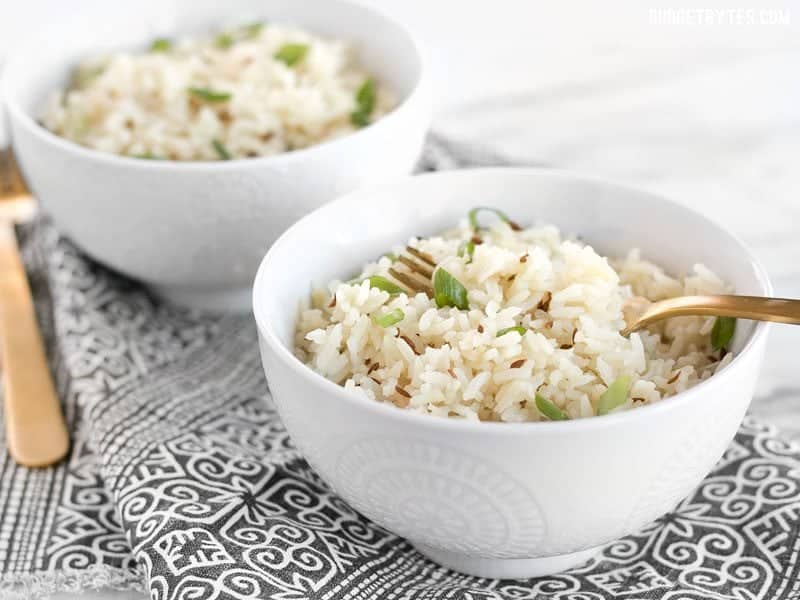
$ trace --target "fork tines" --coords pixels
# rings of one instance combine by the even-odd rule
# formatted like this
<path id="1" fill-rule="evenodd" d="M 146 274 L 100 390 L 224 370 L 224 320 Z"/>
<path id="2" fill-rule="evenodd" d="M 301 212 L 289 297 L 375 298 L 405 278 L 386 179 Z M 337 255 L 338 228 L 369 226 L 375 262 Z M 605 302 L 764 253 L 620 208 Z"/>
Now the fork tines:
<path id="1" fill-rule="evenodd" d="M 421 292 L 425 293 L 430 297 L 432 296 L 433 288 L 431 281 L 436 265 L 436 263 L 430 255 L 408 245 L 404 250 L 409 254 L 402 254 L 398 257 L 397 262 L 403 265 L 407 270 L 407 272 L 399 270 L 393 267 L 389 269 L 389 273 L 399 282 L 407 287 L 412 291 L 417 293 Z"/>
<path id="2" fill-rule="evenodd" d="M 413 259 L 401 254 L 398 258 L 398 261 L 408 267 L 410 271 L 416 273 L 429 279 L 431 279 L 433 275 L 433 269 L 427 265 L 427 263 L 413 261 Z"/>
<path id="3" fill-rule="evenodd" d="M 411 255 L 417 258 L 421 261 L 427 264 L 432 267 L 436 267 L 436 263 L 430 255 L 410 246 L 407 246 L 406 249 Z"/>

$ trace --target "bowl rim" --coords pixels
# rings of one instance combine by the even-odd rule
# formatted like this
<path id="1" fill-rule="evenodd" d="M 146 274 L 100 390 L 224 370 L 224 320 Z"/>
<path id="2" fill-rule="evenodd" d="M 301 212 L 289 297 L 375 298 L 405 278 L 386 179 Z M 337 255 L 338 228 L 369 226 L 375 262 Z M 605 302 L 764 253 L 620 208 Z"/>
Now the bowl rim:
<path id="1" fill-rule="evenodd" d="M 303 160 L 309 155 L 348 151 L 343 146 L 353 143 L 388 127 L 419 104 L 432 104 L 428 98 L 429 60 L 418 37 L 401 21 L 382 10 L 357 0 L 333 0 L 339 4 L 370 12 L 401 33 L 413 49 L 418 68 L 416 78 L 409 91 L 395 108 L 367 126 L 336 138 L 323 141 L 301 149 L 293 150 L 269 156 L 223 160 L 184 161 L 167 159 L 161 160 L 145 160 L 90 148 L 56 134 L 39 123 L 21 106 L 14 85 L 14 74 L 28 45 L 41 38 L 41 33 L 54 25 L 42 27 L 25 42 L 19 45 L 10 53 L 0 73 L 0 88 L 2 95 L 0 106 L 0 118 L 4 104 L 12 123 L 19 124 L 29 134 L 63 151 L 110 166 L 121 166 L 134 168 L 164 170 L 174 169 L 189 171 L 227 171 L 244 167 L 251 168 L 277 166 Z M 10 142 L 13 146 L 13 126 L 8 133 Z M 381 74 L 376 74 L 377 79 L 381 79 Z"/>
<path id="2" fill-rule="evenodd" d="M 772 284 L 762 264 L 743 241 L 735 234 L 694 209 L 663 196 L 635 186 L 623 184 L 601 177 L 566 170 L 538 167 L 494 166 L 435 172 L 409 176 L 361 188 L 340 197 L 301 218 L 283 233 L 264 256 L 255 277 L 252 296 L 253 312 L 260 338 L 267 344 L 280 362 L 298 377 L 305 378 L 317 388 L 335 397 L 336 401 L 342 401 L 383 418 L 408 420 L 416 426 L 481 434 L 529 435 L 534 432 L 559 434 L 637 423 L 668 411 L 675 410 L 723 386 L 734 370 L 743 364 L 756 347 L 763 344 L 771 324 L 767 322 L 757 322 L 753 331 L 742 348 L 721 371 L 690 388 L 659 401 L 629 410 L 591 417 L 561 421 L 510 422 L 476 421 L 439 417 L 405 410 L 346 391 L 344 387 L 328 379 L 303 362 L 284 346 L 265 317 L 259 301 L 267 267 L 276 251 L 286 243 L 291 232 L 303 227 L 304 223 L 319 212 L 336 210 L 338 206 L 364 194 L 373 193 L 419 178 L 441 178 L 492 172 L 501 175 L 505 172 L 527 172 L 597 184 L 647 196 L 652 200 L 673 206 L 692 214 L 707 225 L 727 236 L 744 251 L 753 269 L 763 294 L 768 296 L 773 294 Z"/>

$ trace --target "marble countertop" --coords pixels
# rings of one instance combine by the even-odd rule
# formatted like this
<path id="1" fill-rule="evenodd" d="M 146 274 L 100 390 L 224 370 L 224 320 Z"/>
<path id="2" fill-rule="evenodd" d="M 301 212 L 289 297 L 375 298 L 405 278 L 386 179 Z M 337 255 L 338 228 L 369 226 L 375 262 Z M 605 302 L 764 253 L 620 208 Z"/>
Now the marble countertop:
<path id="1" fill-rule="evenodd" d="M 624 1 L 594 5 L 572 1 L 550 6 L 519 0 L 496 0 L 489 15 L 484 3 L 372 0 L 410 23 L 429 50 L 437 98 L 435 130 L 459 139 L 488 145 L 518 160 L 592 173 L 651 189 L 694 207 L 732 230 L 750 246 L 769 271 L 777 296 L 800 297 L 800 34 L 800 9 L 789 0 L 769 4 L 782 22 L 769 24 L 770 15 L 755 13 L 758 23 L 739 25 L 735 14 L 722 14 L 700 23 L 680 23 L 685 16 L 654 13 L 639 3 Z M 766 359 L 751 412 L 779 426 L 786 434 L 800 440 L 800 391 L 795 344 L 800 344 L 800 328 L 774 326 L 771 333 Z M 33 0 L 16 8 L 18 17 L 0 23 L 0 40 L 8 41 L 20 23 L 34 18 L 44 9 L 67 12 L 53 0 Z M 103 592 L 81 598 L 109 597 Z M 711 0 L 703 5 L 728 7 Z"/>

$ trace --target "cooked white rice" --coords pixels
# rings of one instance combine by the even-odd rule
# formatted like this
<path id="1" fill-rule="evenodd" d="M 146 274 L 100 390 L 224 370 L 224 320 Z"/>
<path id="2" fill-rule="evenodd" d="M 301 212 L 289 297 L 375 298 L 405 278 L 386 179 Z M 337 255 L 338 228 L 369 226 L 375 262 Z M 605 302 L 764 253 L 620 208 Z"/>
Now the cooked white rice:
<path id="1" fill-rule="evenodd" d="M 570 418 L 595 416 L 601 396 L 620 375 L 632 378 L 627 398 L 615 411 L 648 404 L 687 389 L 716 372 L 731 360 L 731 353 L 711 350 L 710 335 L 715 319 L 700 317 L 674 318 L 624 338 L 623 302 L 634 295 L 656 300 L 687 294 L 730 292 L 728 286 L 706 267 L 696 264 L 691 273 L 677 279 L 641 257 L 637 249 L 624 258 L 610 261 L 579 241 L 564 240 L 553 225 L 516 231 L 502 222 L 481 233 L 484 242 L 475 247 L 473 260 L 457 256 L 459 247 L 474 234 L 466 222 L 456 230 L 425 240 L 412 239 L 408 244 L 428 254 L 468 289 L 469 309 L 441 308 L 423 293 L 393 295 L 370 286 L 369 282 L 333 284 L 312 294 L 312 306 L 301 309 L 296 336 L 296 354 L 321 374 L 357 394 L 421 413 L 474 420 L 515 422 L 543 420 L 534 400 L 537 393 L 561 409 Z M 365 266 L 360 278 L 377 275 L 391 279 L 392 258 L 384 257 Z M 372 320 L 397 309 L 401 309 L 404 318 L 394 326 L 381 327 Z M 515 331 L 498 336 L 499 330 L 520 325 L 527 329 L 523 335 Z"/>
<path id="2" fill-rule="evenodd" d="M 136 157 L 178 160 L 209 160 L 252 157 L 273 155 L 305 147 L 349 133 L 388 112 L 395 105 L 391 93 L 376 83 L 373 108 L 365 120 L 351 117 L 363 107 L 356 99 L 359 89 L 373 77 L 357 64 L 354 49 L 344 41 L 322 38 L 298 28 L 267 23 L 242 26 L 209 37 L 156 41 L 152 50 L 135 53 L 122 52 L 87 60 L 78 67 L 69 89 L 52 94 L 41 121 L 52 132 L 95 150 Z M 231 96 L 226 100 L 203 98 L 193 88 Z"/>

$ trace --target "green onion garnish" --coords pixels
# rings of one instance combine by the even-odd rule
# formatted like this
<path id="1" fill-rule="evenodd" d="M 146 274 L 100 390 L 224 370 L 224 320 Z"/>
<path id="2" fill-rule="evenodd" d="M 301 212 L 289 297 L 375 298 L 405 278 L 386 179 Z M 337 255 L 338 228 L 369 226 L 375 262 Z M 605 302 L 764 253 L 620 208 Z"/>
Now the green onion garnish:
<path id="1" fill-rule="evenodd" d="M 207 88 L 191 87 L 188 91 L 193 96 L 201 100 L 209 102 L 223 102 L 229 100 L 232 96 L 232 94 L 228 92 L 214 90 Z"/>
<path id="2" fill-rule="evenodd" d="M 103 73 L 105 69 L 102 65 L 97 67 L 89 68 L 77 69 L 73 75 L 70 87 L 76 89 L 82 89 Z M 64 96 L 64 101 L 66 101 L 66 96 Z"/>
<path id="3" fill-rule="evenodd" d="M 300 62 L 306 55 L 309 49 L 309 45 L 305 44 L 296 44 L 290 43 L 282 46 L 274 56 L 274 58 L 285 63 L 287 66 L 291 67 Z"/>
<path id="4" fill-rule="evenodd" d="M 624 375 L 617 378 L 600 397 L 598 402 L 597 411 L 597 415 L 604 415 L 621 405 L 626 401 L 631 381 L 629 376 Z"/>
<path id="5" fill-rule="evenodd" d="M 540 413 L 551 421 L 566 420 L 570 417 L 553 403 L 537 393 L 535 396 L 535 404 Z"/>
<path id="6" fill-rule="evenodd" d="M 736 319 L 731 317 L 718 317 L 715 322 L 711 332 L 711 341 L 712 347 L 715 351 L 726 348 L 734 336 L 736 323 Z"/>
<path id="7" fill-rule="evenodd" d="M 467 262 L 470 263 L 473 259 L 475 248 L 475 244 L 473 240 L 469 240 L 463 243 L 462 243 L 457 252 L 457 255 L 460 257 L 467 256 L 468 258 Z"/>
<path id="8" fill-rule="evenodd" d="M 369 78 L 360 86 L 356 93 L 356 108 L 351 114 L 351 120 L 352 124 L 358 127 L 364 127 L 370 124 L 370 117 L 374 109 L 376 100 L 376 90 L 375 81 Z"/>
<path id="9" fill-rule="evenodd" d="M 384 254 L 381 258 L 385 257 L 389 259 L 390 261 L 394 263 L 398 260 L 398 256 L 394 253 L 390 252 Z"/>
<path id="10" fill-rule="evenodd" d="M 515 331 L 522 336 L 527 332 L 526 328 L 522 326 L 513 326 L 511 327 L 503 328 L 497 332 L 496 337 L 502 336 L 513 331 Z"/>
<path id="11" fill-rule="evenodd" d="M 405 293 L 405 290 L 393 282 L 379 275 L 374 275 L 365 279 L 369 282 L 371 288 L 375 288 L 386 292 L 392 295 Z"/>
<path id="12" fill-rule="evenodd" d="M 232 156 L 228 150 L 225 146 L 221 141 L 217 139 L 213 139 L 211 143 L 214 149 L 218 155 L 221 160 L 231 160 Z"/>
<path id="13" fill-rule="evenodd" d="M 161 160 L 163 159 L 159 156 L 149 151 L 144 153 L 133 155 L 133 158 L 141 159 L 146 160 Z"/>
<path id="14" fill-rule="evenodd" d="M 404 313 L 401 309 L 397 308 L 390 311 L 381 316 L 373 315 L 372 319 L 375 324 L 383 328 L 385 328 L 396 324 L 403 320 L 405 316 Z"/>
<path id="15" fill-rule="evenodd" d="M 478 214 L 482 211 L 488 211 L 494 213 L 499 220 L 509 225 L 514 230 L 519 230 L 522 228 L 517 224 L 509 219 L 507 215 L 501 211 L 490 207 L 476 207 L 469 211 L 468 216 L 469 222 L 472 228 L 477 231 L 483 228 L 478 220 Z"/>
<path id="16" fill-rule="evenodd" d="M 172 46 L 172 44 L 170 40 L 166 38 L 158 38 L 153 41 L 150 46 L 150 52 L 166 52 L 170 50 Z"/>
<path id="17" fill-rule="evenodd" d="M 255 22 L 243 26 L 242 29 L 243 34 L 246 39 L 252 39 L 258 37 L 263 29 L 265 24 L 264 22 Z"/>
<path id="18" fill-rule="evenodd" d="M 369 117 L 363 113 L 359 111 L 354 111 L 351 115 L 351 123 L 356 126 L 360 128 L 365 127 L 370 124 Z"/>
<path id="19" fill-rule="evenodd" d="M 229 33 L 220 33 L 215 37 L 214 41 L 214 45 L 218 48 L 223 49 L 227 49 L 231 47 L 235 42 L 234 37 Z"/>
<path id="20" fill-rule="evenodd" d="M 434 290 L 434 297 L 437 307 L 441 308 L 447 306 L 455 307 L 461 310 L 465 310 L 469 309 L 466 288 L 448 272 L 442 268 L 438 268 L 435 273 L 433 282 Z"/>
<path id="21" fill-rule="evenodd" d="M 232 31 L 220 33 L 214 39 L 214 44 L 217 48 L 224 49 L 229 49 L 238 41 L 257 38 L 260 34 L 264 26 L 264 22 L 255 22 L 237 28 Z"/>

